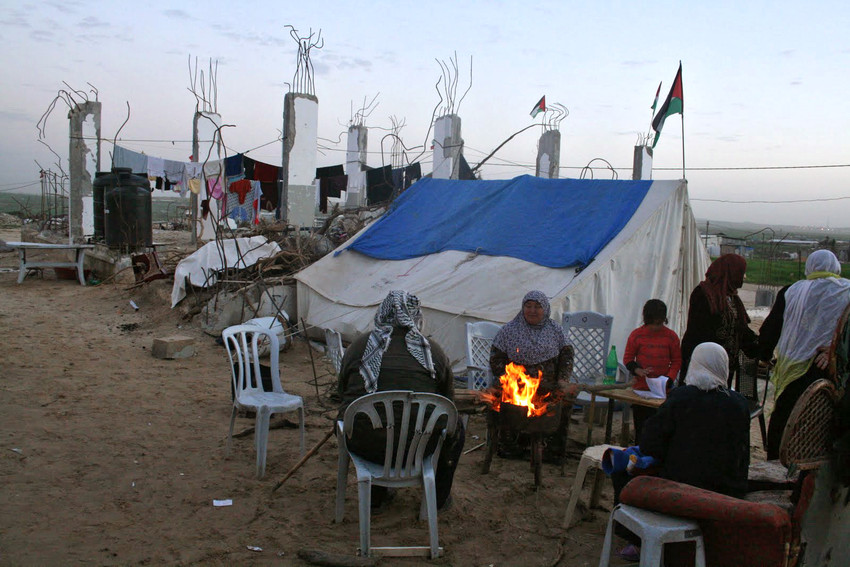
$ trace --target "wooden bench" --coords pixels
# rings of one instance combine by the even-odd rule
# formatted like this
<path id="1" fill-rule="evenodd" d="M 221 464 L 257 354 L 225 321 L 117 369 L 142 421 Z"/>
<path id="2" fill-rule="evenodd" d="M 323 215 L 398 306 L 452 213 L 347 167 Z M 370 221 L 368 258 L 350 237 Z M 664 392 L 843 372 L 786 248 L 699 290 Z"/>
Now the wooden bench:
<path id="1" fill-rule="evenodd" d="M 93 249 L 94 245 L 82 244 L 54 244 L 31 242 L 6 242 L 6 245 L 17 250 L 19 254 L 20 264 L 17 284 L 22 283 L 29 269 L 36 268 L 75 268 L 81 285 L 85 285 L 84 266 L 85 253 L 87 249 Z M 73 250 L 76 258 L 73 262 L 65 260 L 49 260 L 27 261 L 27 250 L 38 251 Z"/>

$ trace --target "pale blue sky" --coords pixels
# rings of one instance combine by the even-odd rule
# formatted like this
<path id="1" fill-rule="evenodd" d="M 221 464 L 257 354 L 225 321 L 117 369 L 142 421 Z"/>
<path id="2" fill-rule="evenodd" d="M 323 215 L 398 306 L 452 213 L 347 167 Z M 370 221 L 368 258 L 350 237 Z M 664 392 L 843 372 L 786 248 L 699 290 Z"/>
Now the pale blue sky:
<path id="1" fill-rule="evenodd" d="M 284 26 L 291 23 L 302 32 L 321 29 L 326 46 L 313 52 L 320 137 L 336 140 L 347 127 L 352 108 L 379 93 L 378 106 L 365 123 L 371 128 L 369 165 L 381 165 L 379 142 L 393 115 L 408 122 L 401 134 L 408 147 L 424 143 L 432 112 L 439 99 L 433 87 L 441 73 L 435 59 L 448 60 L 456 52 L 460 67 L 458 94 L 467 88 L 472 57 L 472 88 L 460 106 L 467 160 L 474 165 L 515 131 L 533 122 L 528 112 L 542 95 L 569 108 L 570 114 L 562 123 L 561 176 L 576 177 L 593 158 L 604 158 L 628 179 L 637 135 L 646 132 L 651 118 L 650 105 L 660 80 L 666 97 L 680 59 L 683 63 L 685 147 L 690 191 L 697 217 L 722 220 L 850 226 L 850 200 L 787 204 L 710 203 L 699 199 L 752 200 L 829 199 L 849 196 L 850 168 L 773 170 L 700 171 L 695 169 L 850 164 L 850 115 L 845 106 L 850 84 L 850 9 L 845 2 L 614 2 L 425 2 L 383 1 L 143 2 L 55 1 L 22 3 L 0 0 L 0 42 L 5 69 L 0 80 L 0 191 L 38 181 L 37 161 L 51 167 L 55 160 L 37 141 L 36 123 L 65 81 L 80 91 L 96 86 L 103 106 L 103 137 L 111 139 L 124 120 L 128 101 L 132 116 L 119 137 L 129 140 L 165 140 L 169 142 L 122 142 L 125 147 L 172 159 L 188 159 L 195 99 L 188 91 L 190 54 L 205 70 L 211 57 L 218 60 L 218 109 L 227 124 L 225 143 L 238 152 L 275 140 L 281 127 L 283 96 L 295 70 L 296 45 Z M 534 172 L 538 129 L 514 137 L 483 170 L 485 178 L 504 178 Z M 668 119 L 654 158 L 657 179 L 679 178 L 682 161 L 681 122 L 678 116 Z M 57 106 L 47 123 L 48 143 L 67 161 L 67 107 Z M 279 142 L 248 154 L 261 161 L 280 164 Z M 319 166 L 343 162 L 344 144 L 330 146 L 319 157 Z M 597 168 L 596 178 L 609 178 L 611 173 Z M 103 143 L 104 160 L 112 145 Z"/>

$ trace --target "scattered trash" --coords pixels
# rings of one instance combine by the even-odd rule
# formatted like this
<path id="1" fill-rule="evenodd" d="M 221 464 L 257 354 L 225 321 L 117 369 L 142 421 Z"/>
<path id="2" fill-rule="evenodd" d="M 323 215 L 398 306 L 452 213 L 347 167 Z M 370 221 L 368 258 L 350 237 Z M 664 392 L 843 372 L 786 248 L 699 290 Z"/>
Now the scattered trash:
<path id="1" fill-rule="evenodd" d="M 134 310 L 138 312 L 139 308 L 137 304 L 132 300 L 130 300 L 129 303 Z"/>
<path id="2" fill-rule="evenodd" d="M 131 487 L 133 487 L 134 489 L 135 485 L 135 482 L 133 482 L 135 481 L 131 482 Z"/>
<path id="3" fill-rule="evenodd" d="M 474 435 L 472 436 L 473 440 L 478 440 L 479 438 L 479 436 L 478 435 Z"/>
<path id="4" fill-rule="evenodd" d="M 246 546 L 248 550 L 250 550 L 256 552 L 261 552 L 263 551 L 261 547 L 255 546 L 250 546 Z"/>
<path id="5" fill-rule="evenodd" d="M 217 500 L 213 499 L 213 505 L 216 507 L 232 506 L 232 499 L 227 499 Z"/>
<path id="6" fill-rule="evenodd" d="M 16 453 L 21 454 L 24 452 L 21 449 L 17 448 L 13 448 L 10 450 Z"/>

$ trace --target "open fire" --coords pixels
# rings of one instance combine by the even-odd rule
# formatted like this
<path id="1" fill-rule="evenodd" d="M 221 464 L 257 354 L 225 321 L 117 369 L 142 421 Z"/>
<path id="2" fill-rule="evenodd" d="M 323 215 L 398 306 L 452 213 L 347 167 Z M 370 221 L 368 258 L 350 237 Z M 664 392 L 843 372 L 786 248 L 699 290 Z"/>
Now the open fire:
<path id="1" fill-rule="evenodd" d="M 524 366 L 509 362 L 505 369 L 505 374 L 499 378 L 501 385 L 501 399 L 493 398 L 491 404 L 493 411 L 500 411 L 501 403 L 506 403 L 524 408 L 526 408 L 526 417 L 538 417 L 547 413 L 550 394 L 537 396 L 542 377 L 540 370 L 535 378 L 528 375 Z"/>

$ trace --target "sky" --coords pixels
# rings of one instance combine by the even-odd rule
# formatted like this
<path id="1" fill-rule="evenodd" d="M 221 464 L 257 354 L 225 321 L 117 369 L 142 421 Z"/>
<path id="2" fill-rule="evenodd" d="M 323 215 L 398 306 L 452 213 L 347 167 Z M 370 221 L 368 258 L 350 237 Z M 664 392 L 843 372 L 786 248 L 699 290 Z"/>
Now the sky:
<path id="1" fill-rule="evenodd" d="M 370 167 L 389 162 L 390 141 L 382 141 L 394 119 L 405 124 L 400 133 L 412 160 L 430 145 L 432 114 L 441 101 L 435 86 L 442 74 L 439 62 L 457 61 L 457 113 L 461 118 L 465 157 L 474 166 L 515 132 L 541 121 L 529 115 L 539 98 L 566 106 L 570 114 L 561 122 L 561 177 L 630 178 L 635 144 L 649 131 L 653 100 L 660 81 L 662 103 L 682 61 L 684 114 L 668 118 L 654 153 L 653 179 L 680 179 L 683 165 L 696 218 L 722 221 L 850 227 L 850 112 L 845 108 L 850 86 L 850 4 L 834 1 L 622 2 L 393 1 L 290 1 L 125 2 L 73 0 L 30 2 L 0 0 L 0 53 L 5 67 L 0 79 L 0 192 L 38 190 L 39 169 L 67 169 L 68 107 L 60 99 L 43 122 L 45 134 L 40 143 L 37 125 L 62 90 L 80 90 L 102 102 L 102 161 L 106 164 L 116 135 L 121 146 L 161 157 L 189 161 L 195 104 L 189 61 L 205 71 L 216 61 L 217 109 L 227 127 L 223 135 L 229 152 L 241 152 L 266 163 L 280 165 L 283 100 L 295 73 L 297 49 L 287 24 L 304 35 L 321 30 L 322 47 L 311 52 L 319 111 L 319 166 L 344 163 L 345 133 L 356 109 L 374 99 L 376 104 L 367 118 Z M 501 179 L 533 173 L 541 127 L 536 126 L 515 136 L 481 168 L 484 179 Z M 431 172 L 430 151 L 421 156 L 424 172 Z"/>

